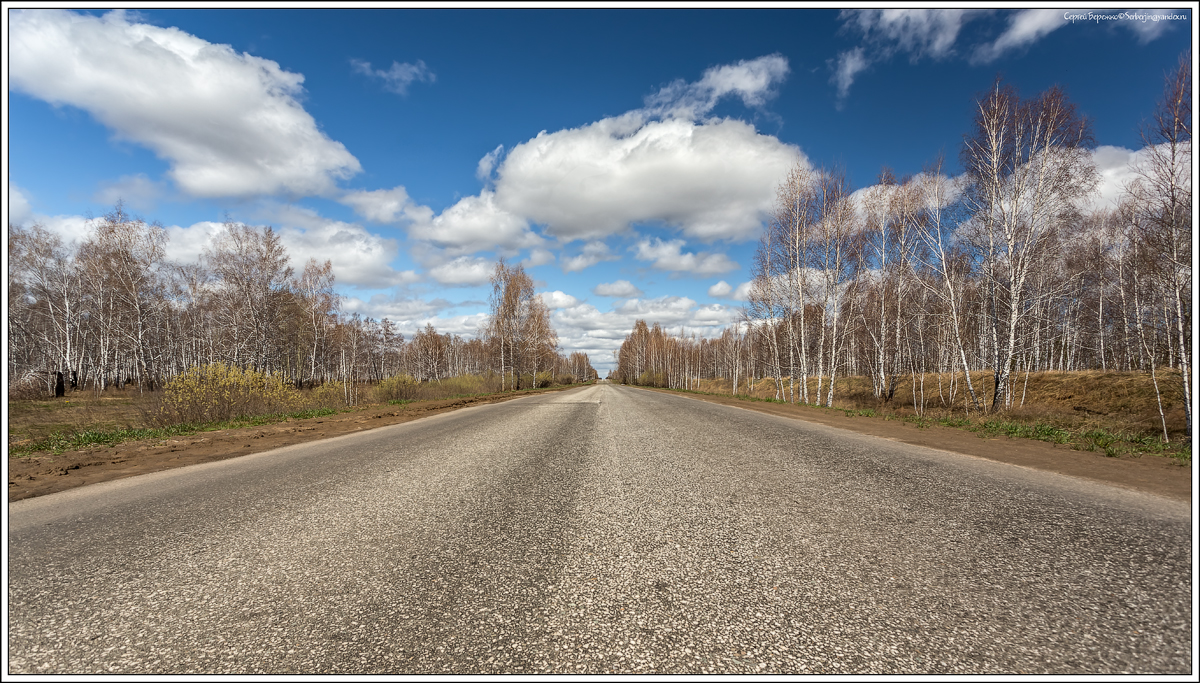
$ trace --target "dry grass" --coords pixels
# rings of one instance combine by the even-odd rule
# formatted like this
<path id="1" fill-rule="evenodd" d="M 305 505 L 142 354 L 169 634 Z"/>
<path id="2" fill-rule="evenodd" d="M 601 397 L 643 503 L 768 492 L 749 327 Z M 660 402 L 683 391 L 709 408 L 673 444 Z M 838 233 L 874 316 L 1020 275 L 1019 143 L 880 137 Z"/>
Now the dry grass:
<path id="1" fill-rule="evenodd" d="M 956 373 L 952 405 L 950 401 L 951 376 L 931 374 L 924 376 L 924 406 L 920 400 L 920 376 L 917 380 L 917 407 L 914 407 L 912 376 L 901 377 L 891 402 L 875 398 L 869 378 L 858 376 L 836 379 L 833 407 L 857 415 L 907 420 L 921 425 L 937 423 L 966 428 L 984 434 L 1004 434 L 1070 444 L 1084 450 L 1099 450 L 1111 455 L 1163 454 L 1190 462 L 1190 435 L 1187 430 L 1179 372 L 1160 372 L 1159 380 L 1171 443 L 1162 444 L 1162 428 L 1154 388 L 1148 373 L 1086 371 L 1065 373 L 1049 372 L 1014 377 L 1013 407 L 993 414 L 968 411 L 965 405 L 966 388 L 962 373 Z M 774 378 L 762 378 L 751 384 L 739 382 L 739 394 L 757 400 L 776 400 L 776 384 Z M 981 401 L 989 401 L 993 387 L 991 373 L 972 373 L 972 382 Z M 730 394 L 733 385 L 729 380 L 703 380 L 696 388 L 703 393 Z M 809 378 L 809 396 L 816 403 L 817 379 Z M 827 381 L 823 383 L 822 400 L 828 390 Z M 786 391 L 789 378 L 782 380 Z"/>
<path id="2" fill-rule="evenodd" d="M 75 392 L 62 399 L 8 400 L 9 431 L 8 440 L 9 446 L 23 442 L 43 440 L 55 433 L 74 432 L 90 429 L 112 430 L 145 426 L 147 413 L 154 400 L 151 394 L 141 394 L 135 389 L 118 390 L 114 389 L 98 396 L 90 392 Z"/>
<path id="3" fill-rule="evenodd" d="M 334 381 L 312 389 L 295 390 L 289 386 L 272 387 L 273 391 L 264 393 L 242 385 L 243 376 L 228 382 L 222 374 L 221 381 L 181 381 L 177 387 L 158 392 L 140 392 L 135 386 L 119 390 L 111 387 L 102 395 L 87 391 L 72 392 L 60 399 L 17 400 L 10 396 L 8 443 L 10 454 L 45 446 L 59 449 L 81 447 L 87 442 L 107 443 L 139 438 L 145 431 L 187 429 L 196 431 L 280 420 L 301 414 L 345 411 L 346 387 Z M 439 382 L 417 382 L 407 377 L 374 384 L 361 384 L 355 388 L 356 408 L 388 403 L 396 404 L 490 394 L 500 392 L 499 375 L 451 377 Z M 538 386 L 548 386 L 552 377 L 538 377 Z M 532 376 L 525 384 L 534 384 Z"/>

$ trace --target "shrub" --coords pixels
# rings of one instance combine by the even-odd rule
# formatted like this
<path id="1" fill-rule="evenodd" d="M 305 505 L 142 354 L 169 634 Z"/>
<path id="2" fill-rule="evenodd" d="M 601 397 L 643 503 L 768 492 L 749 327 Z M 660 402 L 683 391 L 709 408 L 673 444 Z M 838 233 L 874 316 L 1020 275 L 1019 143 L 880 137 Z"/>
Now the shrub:
<path id="1" fill-rule="evenodd" d="M 409 401 L 419 399 L 420 383 L 410 375 L 404 374 L 387 378 L 375 386 L 376 400 L 381 402 L 396 401 Z"/>
<path id="2" fill-rule="evenodd" d="M 344 382 L 332 381 L 318 385 L 306 392 L 302 392 L 301 405 L 311 409 L 331 409 L 335 410 L 347 407 L 346 388 Z"/>
<path id="3" fill-rule="evenodd" d="M 300 393 L 291 385 L 278 376 L 239 368 L 220 363 L 192 367 L 168 381 L 164 387 L 158 407 L 153 416 L 153 421 L 161 425 L 189 423 L 196 424 L 225 421 L 246 416 L 272 414 L 296 409 L 301 403 Z"/>

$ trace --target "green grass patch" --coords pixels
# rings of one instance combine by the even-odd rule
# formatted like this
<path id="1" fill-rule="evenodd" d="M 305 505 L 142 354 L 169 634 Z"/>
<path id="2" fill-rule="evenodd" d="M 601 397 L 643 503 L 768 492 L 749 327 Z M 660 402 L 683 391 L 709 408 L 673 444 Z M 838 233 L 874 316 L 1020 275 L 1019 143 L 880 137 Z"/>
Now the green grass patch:
<path id="1" fill-rule="evenodd" d="M 88 429 L 74 432 L 56 431 L 42 439 L 10 447 L 9 452 L 11 456 L 24 457 L 40 452 L 50 452 L 57 455 L 65 451 L 82 449 L 95 446 L 112 446 L 123 442 L 147 439 L 160 439 L 195 434 L 201 432 L 277 423 L 290 419 L 305 419 L 335 414 L 342 411 L 326 408 L 244 417 L 233 420 L 198 424 L 186 423 L 154 428 Z"/>
<path id="2" fill-rule="evenodd" d="M 1012 438 L 1025 438 L 1061 444 L 1069 443 L 1072 434 L 1067 430 L 1044 422 L 1039 422 L 1032 425 L 1000 419 L 990 419 L 979 423 L 977 430 L 980 434 L 981 438 L 1002 435 Z"/>

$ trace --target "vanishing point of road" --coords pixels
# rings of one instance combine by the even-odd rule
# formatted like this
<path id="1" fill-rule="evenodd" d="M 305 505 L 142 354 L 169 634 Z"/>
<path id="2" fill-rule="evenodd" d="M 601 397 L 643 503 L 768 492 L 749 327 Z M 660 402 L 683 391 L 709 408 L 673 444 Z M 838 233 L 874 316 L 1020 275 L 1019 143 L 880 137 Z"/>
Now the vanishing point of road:
<path id="1" fill-rule="evenodd" d="M 9 504 L 8 673 L 305 673 L 915 673 L 1192 674 L 1191 529 L 1188 503 L 657 392 L 602 384 L 472 408 L 376 430 L 229 460 L 100 484 Z"/>

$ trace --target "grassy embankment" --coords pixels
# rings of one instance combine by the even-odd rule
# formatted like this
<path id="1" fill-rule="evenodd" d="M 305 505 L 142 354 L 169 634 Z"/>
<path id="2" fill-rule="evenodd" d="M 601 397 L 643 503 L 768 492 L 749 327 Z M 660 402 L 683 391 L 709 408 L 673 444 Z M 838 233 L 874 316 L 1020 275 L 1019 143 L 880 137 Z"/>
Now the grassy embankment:
<path id="1" fill-rule="evenodd" d="M 1086 371 L 1034 373 L 1016 378 L 1013 408 L 993 414 L 964 410 L 963 402 L 966 386 L 961 372 L 955 376 L 953 409 L 949 407 L 950 376 L 926 375 L 924 379 L 924 409 L 914 410 L 913 376 L 902 377 L 890 402 L 874 397 L 869 377 L 844 377 L 836 380 L 833 407 L 824 409 L 842 411 L 848 416 L 904 421 L 923 428 L 936 424 L 968 430 L 985 437 L 1004 435 L 1070 445 L 1073 449 L 1104 453 L 1108 457 L 1139 457 L 1146 454 L 1169 457 L 1182 465 L 1190 465 L 1191 446 L 1186 427 L 1181 383 L 1178 372 L 1160 372 L 1159 382 L 1170 442 L 1162 441 L 1162 425 L 1151 379 L 1146 373 Z M 773 378 L 757 379 L 752 386 L 740 382 L 738 398 L 753 401 L 776 401 L 776 384 Z M 693 392 L 729 396 L 733 384 L 728 380 L 702 380 Z M 991 397 L 992 377 L 988 372 L 972 373 L 972 381 L 981 400 Z M 921 405 L 921 376 L 916 377 L 917 405 Z M 810 397 L 816 397 L 817 379 L 809 379 Z"/>
<path id="2" fill-rule="evenodd" d="M 40 452 L 54 453 L 143 439 L 157 439 L 364 410 L 386 404 L 403 408 L 422 402 L 538 391 L 531 389 L 501 391 L 498 376 L 467 376 L 448 378 L 440 382 L 417 382 L 406 376 L 354 387 L 355 407 L 346 407 L 347 388 L 340 383 L 330 383 L 315 389 L 300 390 L 262 376 L 223 368 L 186 375 L 168 385 L 164 391 L 143 393 L 134 388 L 108 390 L 102 396 L 90 391 L 72 392 L 62 399 L 9 400 L 8 452 L 10 456 L 30 456 Z M 552 386 L 552 380 L 538 383 Z"/>

